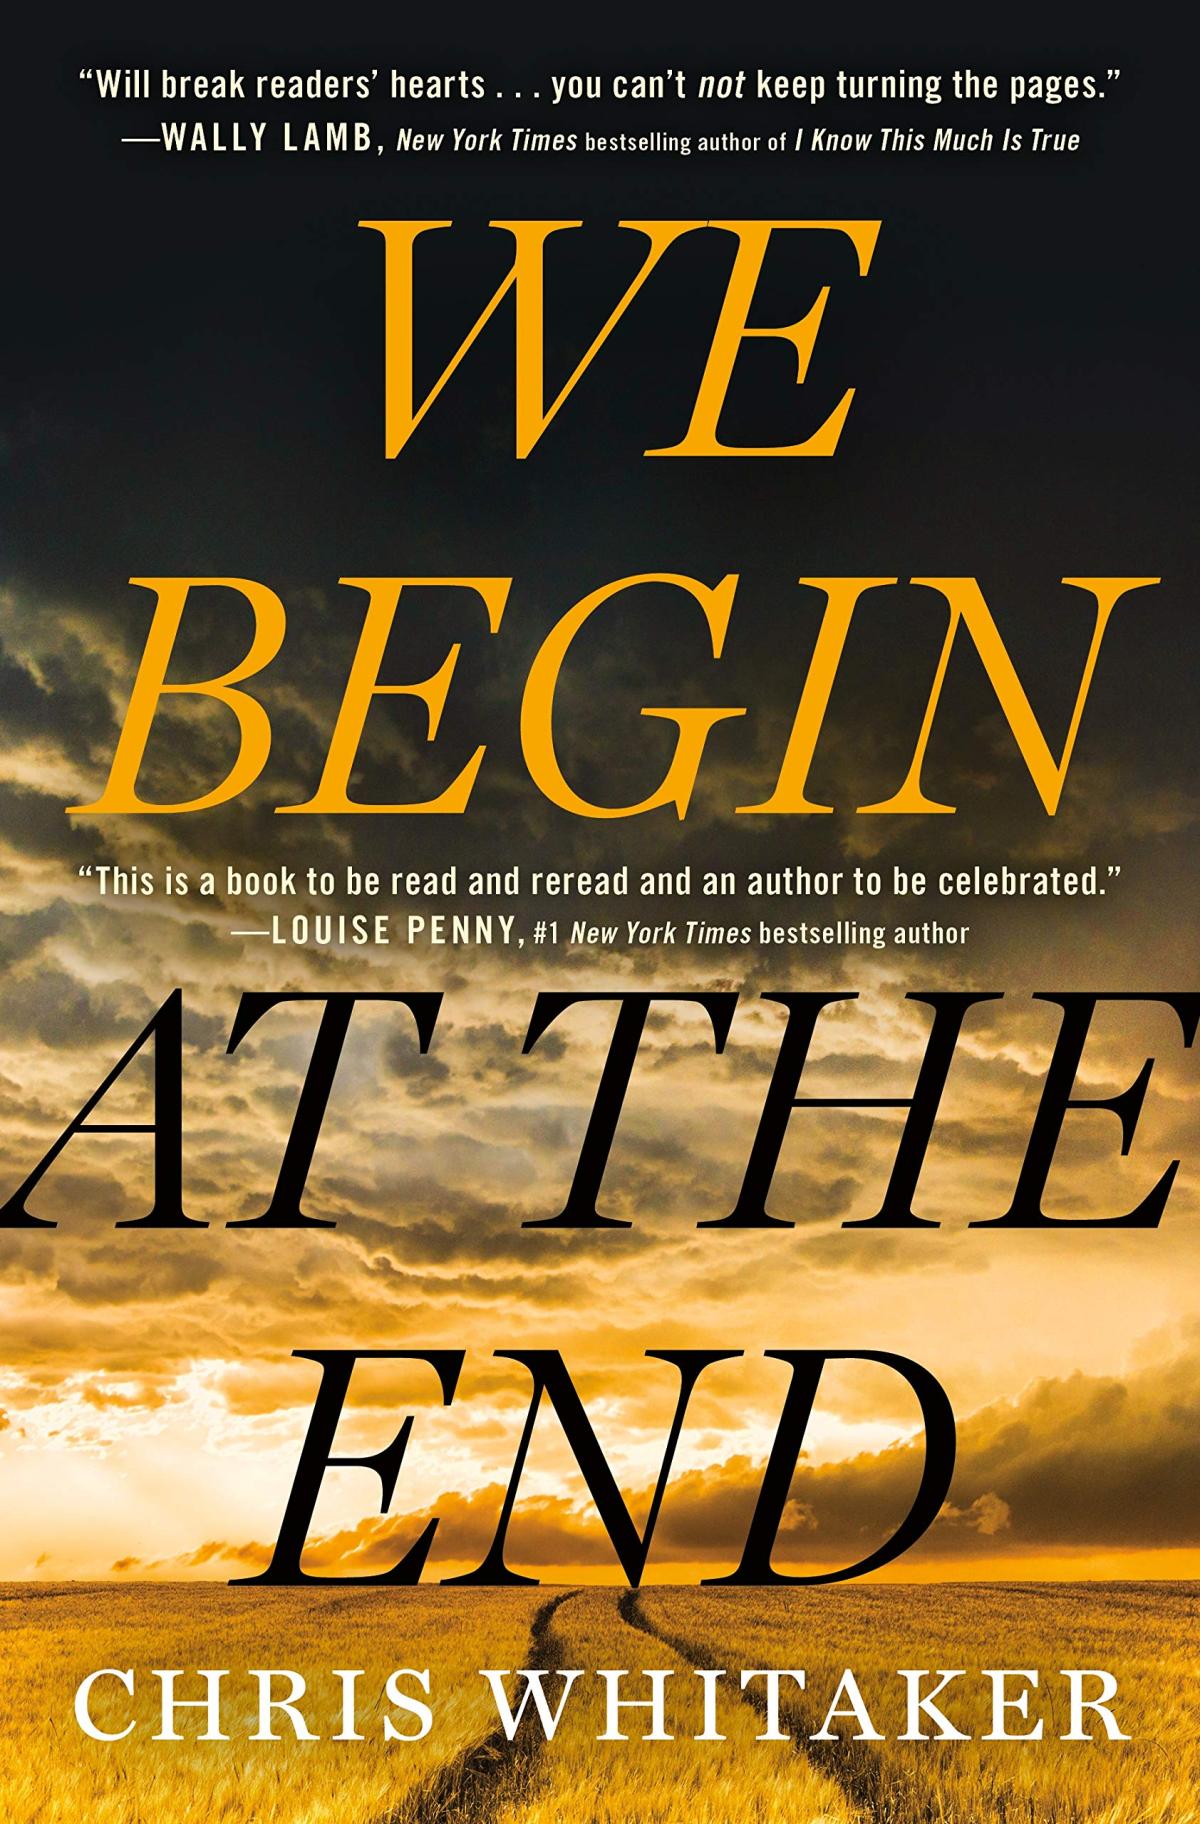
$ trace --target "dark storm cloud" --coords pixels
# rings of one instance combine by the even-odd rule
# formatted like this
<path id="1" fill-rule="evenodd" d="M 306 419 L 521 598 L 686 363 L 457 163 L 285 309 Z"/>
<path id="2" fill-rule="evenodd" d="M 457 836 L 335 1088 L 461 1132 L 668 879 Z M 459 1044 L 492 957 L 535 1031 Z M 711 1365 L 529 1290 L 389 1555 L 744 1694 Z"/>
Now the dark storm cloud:
<path id="1" fill-rule="evenodd" d="M 122 1041 L 121 1049 L 146 1021 L 154 1007 L 142 991 L 132 983 L 91 987 L 64 970 L 45 966 L 34 975 L 9 978 L 3 990 L 4 1023 L 10 1038 L 33 1038 L 52 1048 L 83 1048 Z"/>
<path id="2" fill-rule="evenodd" d="M 447 1088 L 451 1080 L 451 1069 L 441 1056 L 421 1053 L 417 1039 L 410 1032 L 400 1029 L 389 1034 L 383 1046 L 383 1063 L 389 1074 L 403 1082 L 405 1095 L 417 1102 L 459 1102 L 458 1093 Z"/>
<path id="3" fill-rule="evenodd" d="M 85 649 L 71 628 L 54 635 L 43 626 L 36 674 L 23 660 L 17 641 L 24 629 L 10 629 L 0 648 L 0 695 L 9 737 L 15 740 L 52 737 L 55 745 L 77 761 L 87 763 L 111 743 L 117 726 L 109 697 L 98 678 L 95 654 Z"/>
<path id="4" fill-rule="evenodd" d="M 96 831 L 77 826 L 64 816 L 64 804 L 61 797 L 22 785 L 0 782 L 0 833 L 21 858 L 61 862 L 67 867 L 82 865 L 99 854 L 103 846 Z"/>
<path id="5" fill-rule="evenodd" d="M 16 915 L 0 914 L 0 964 L 9 969 L 34 954 L 41 946 L 61 933 L 71 919 L 71 910 L 64 900 L 54 900 L 32 912 Z"/>

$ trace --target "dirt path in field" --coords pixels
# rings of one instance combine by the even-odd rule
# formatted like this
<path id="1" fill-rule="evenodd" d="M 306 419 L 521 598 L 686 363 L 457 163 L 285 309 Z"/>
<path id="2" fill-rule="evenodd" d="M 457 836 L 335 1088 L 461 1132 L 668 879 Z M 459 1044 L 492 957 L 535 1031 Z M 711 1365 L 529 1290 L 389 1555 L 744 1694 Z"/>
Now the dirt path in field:
<path id="1" fill-rule="evenodd" d="M 498 1724 L 494 1731 L 440 1767 L 426 1784 L 409 1793 L 397 1808 L 374 1820 L 372 1824 L 488 1824 L 505 1805 L 521 1801 L 538 1779 L 540 1756 L 546 1744 L 538 1729 L 522 1727 L 511 1742 Z M 531 1626 L 528 1665 L 555 1671 L 562 1663 L 562 1644 L 552 1625 L 555 1612 L 577 1592 L 566 1589 L 539 1606 Z"/>
<path id="2" fill-rule="evenodd" d="M 521 1808 L 544 1777 L 543 1759 L 547 1745 L 539 1730 L 522 1728 L 511 1742 L 499 1725 L 485 1738 L 468 1747 L 437 1770 L 425 1784 L 407 1794 L 397 1807 L 371 1820 L 369 1824 L 488 1824 L 507 1807 Z M 790 1705 L 797 1733 L 792 1748 L 841 1789 L 862 1824 L 899 1824 L 888 1774 L 868 1744 L 852 1741 L 812 1742 L 804 1738 L 821 1720 L 795 1701 Z M 667 1628 L 657 1628 L 644 1613 L 637 1589 L 613 1592 L 614 1605 L 623 1622 L 670 1649 L 691 1665 L 709 1664 L 702 1647 Z M 531 1628 L 528 1664 L 553 1671 L 563 1664 L 563 1643 L 553 1624 L 557 1610 L 580 1592 L 566 1589 L 539 1606 Z M 765 1715 L 765 1698 L 752 1688 L 740 1693 L 741 1700 L 760 1716 Z M 933 1824 L 934 1812 L 922 1810 L 919 1815 L 906 1811 L 903 1824 Z"/>
<path id="3" fill-rule="evenodd" d="M 793 1738 L 794 1751 L 806 1757 L 818 1771 L 835 1782 L 865 1824 L 897 1824 L 887 1773 L 868 1744 L 854 1741 L 812 1742 L 798 1735 Z M 695 1642 L 653 1626 L 641 1608 L 639 1591 L 628 1588 L 617 1600 L 618 1611 L 626 1622 L 672 1649 L 693 1666 L 711 1663 Z M 797 1724 L 806 1733 L 820 1726 L 821 1717 L 808 1714 L 801 1703 L 793 1701 L 790 1707 Z M 742 1700 L 761 1715 L 765 1715 L 765 1698 L 752 1687 L 741 1693 Z M 924 1819 L 906 1813 L 905 1824 L 924 1824 Z"/>

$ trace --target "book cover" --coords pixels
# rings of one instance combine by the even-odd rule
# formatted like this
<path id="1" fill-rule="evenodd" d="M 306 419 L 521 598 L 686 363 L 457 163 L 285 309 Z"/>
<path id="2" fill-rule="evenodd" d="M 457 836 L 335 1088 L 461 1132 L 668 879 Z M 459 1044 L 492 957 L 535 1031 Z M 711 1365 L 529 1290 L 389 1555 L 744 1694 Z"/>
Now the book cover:
<path id="1" fill-rule="evenodd" d="M 552 35 L 452 14 L 297 23 L 130 10 L 25 21 L 8 48 L 0 814 L 0 1812 L 7 1824 L 797 1821 L 812 1824 L 1183 1824 L 1196 1817 L 1196 685 L 1186 71 L 1146 22 L 806 20 L 563 19 Z"/>

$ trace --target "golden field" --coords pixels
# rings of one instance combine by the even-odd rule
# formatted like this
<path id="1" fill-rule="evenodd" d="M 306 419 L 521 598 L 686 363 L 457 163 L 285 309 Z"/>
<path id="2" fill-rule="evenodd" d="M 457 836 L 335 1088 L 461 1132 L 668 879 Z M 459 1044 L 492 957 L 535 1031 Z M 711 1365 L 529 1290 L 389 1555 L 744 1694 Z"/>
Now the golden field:
<path id="1" fill-rule="evenodd" d="M 0 1729 L 0 1818 L 6 1824 L 291 1824 L 341 1824 L 423 1817 L 419 1796 L 443 1764 L 486 1735 L 494 1720 L 486 1687 L 476 1674 L 481 1663 L 522 1664 L 538 1592 L 475 1598 L 464 1592 L 416 1589 L 401 1593 L 346 1591 L 238 1591 L 217 1585 L 8 1586 L 0 1603 L 0 1656 L 4 1693 Z M 112 1681 L 97 1689 L 91 1710 L 99 1725 L 116 1731 L 136 1714 L 140 1729 L 123 1743 L 92 1742 L 76 1728 L 73 1691 L 85 1672 L 107 1666 L 144 1672 L 156 1667 L 203 1668 L 293 1667 L 306 1674 L 315 1694 L 323 1670 L 363 1668 L 362 1742 L 249 1742 L 256 1720 L 256 1692 L 239 1682 L 224 1711 L 229 1742 L 154 1743 L 158 1684 L 140 1676 L 135 1703 Z M 383 1678 L 397 1667 L 438 1667 L 437 1727 L 422 1741 L 385 1743 L 380 1736 Z M 325 1736 L 340 1728 L 339 1693 L 327 1677 L 322 1684 Z M 185 1712 L 178 1731 L 192 1739 L 205 1724 L 202 1713 Z M 187 1695 L 202 1694 L 193 1677 Z"/>
<path id="2" fill-rule="evenodd" d="M 578 1681 L 579 1704 L 567 1708 L 553 1742 L 532 1764 L 532 1777 L 490 1816 L 499 1824 L 558 1824 L 558 1820 L 595 1820 L 595 1824 L 676 1824 L 728 1824 L 732 1819 L 774 1824 L 852 1824 L 855 1814 L 834 1780 L 791 1751 L 756 1745 L 759 1722 L 749 1705 L 739 1700 L 722 1705 L 717 1724 L 727 1740 L 701 1743 L 691 1739 L 704 1728 L 700 1688 L 684 1658 L 621 1618 L 616 1591 L 589 1588 L 571 1597 L 555 1615 L 552 1641 L 564 1666 L 639 1670 L 648 1665 L 672 1670 L 664 1703 L 665 1730 L 677 1732 L 673 1741 L 646 1741 L 640 1738 L 652 1726 L 647 1712 L 626 1710 L 615 1720 L 628 1741 L 597 1740 L 607 1727 L 605 1687 L 597 1677 Z M 623 1693 L 634 1700 L 647 1697 L 645 1681 L 633 1677 Z"/>
<path id="3" fill-rule="evenodd" d="M 1190 1583 L 862 1585 L 795 1592 L 647 1591 L 638 1601 L 647 1622 L 698 1663 L 709 1664 L 717 1643 L 731 1665 L 801 1666 L 808 1670 L 808 1693 L 784 1693 L 781 1707 L 797 1736 L 816 1732 L 843 1667 L 854 1668 L 875 1727 L 887 1740 L 816 1745 L 819 1766 L 832 1768 L 864 1819 L 879 1824 L 1190 1824 L 1200 1818 L 1200 1642 L 1198 1586 Z M 905 1728 L 904 1687 L 897 1668 L 961 1669 L 968 1674 L 997 1667 L 1038 1669 L 1041 1701 L 1032 1697 L 1028 1723 L 1010 1712 L 1008 1727 L 1013 1734 L 1044 1718 L 1044 1740 L 1019 1745 L 981 1740 L 991 1727 L 991 1686 L 969 1676 L 948 1686 L 938 1705 L 970 1740 L 909 1742 L 895 1739 Z M 1099 1739 L 1081 1744 L 1057 1739 L 1067 1728 L 1066 1682 L 1055 1676 L 1063 1667 L 1109 1669 L 1120 1683 L 1111 1707 L 1130 1741 L 1109 1741 L 1096 1720 L 1089 1724 Z"/>
<path id="4" fill-rule="evenodd" d="M 353 1589 L 239 1590 L 206 1584 L 14 1585 L 0 1586 L 0 1820 L 18 1824 L 466 1824 L 939 1824 L 1193 1824 L 1200 1819 L 1195 1584 L 864 1585 L 820 1590 L 587 1589 L 498 1591 Z M 544 1687 L 552 1709 L 563 1691 L 557 1668 L 581 1668 L 550 1742 L 529 1714 L 509 1744 L 481 1668 L 520 1669 L 551 1668 Z M 990 1727 L 989 1695 L 977 1672 L 992 1666 L 1039 1668 L 1042 1683 L 1029 1717 L 1045 1716 L 1045 1740 L 1022 1745 L 978 1740 Z M 1108 1667 L 1121 1682 L 1113 1707 L 1131 1740 L 1066 1743 L 1064 1667 Z M 937 1701 L 970 1741 L 903 1742 L 903 1667 L 965 1670 Z M 208 1720 L 201 1709 L 180 1712 L 178 1742 L 156 1742 L 160 1690 L 152 1669 L 186 1668 L 179 1696 L 202 1697 L 197 1668 L 226 1669 L 219 1722 L 229 1741 L 196 1740 Z M 318 1740 L 299 1741 L 285 1714 L 274 1712 L 278 1742 L 247 1739 L 259 1727 L 255 1668 L 294 1668 L 308 1684 L 296 1707 Z M 618 1726 L 630 1739 L 608 1741 L 604 1668 L 630 1670 L 620 1695 L 646 1698 L 645 1667 L 664 1668 L 665 1741 L 642 1741 L 651 1713 L 625 1709 Z M 853 1719 L 837 1741 L 812 1743 L 844 1667 L 853 1667 L 880 1741 L 852 1741 Z M 384 1739 L 383 1717 L 407 1735 L 417 1718 L 387 1700 L 383 1683 L 394 1668 L 429 1669 L 432 1727 L 422 1740 Z M 91 1711 L 100 1728 L 136 1727 L 123 1741 L 93 1742 L 76 1726 L 72 1700 L 81 1677 L 102 1666 L 135 1672 L 134 1698 L 111 1679 L 97 1685 Z M 780 1681 L 781 1741 L 763 1741 L 762 1679 L 740 1696 L 740 1668 L 805 1668 L 807 1689 Z M 715 1740 L 703 1740 L 703 1686 L 695 1667 L 726 1669 L 715 1689 Z M 362 1740 L 332 1740 L 345 1725 L 339 1669 L 360 1671 L 352 1726 Z M 505 1680 L 514 1703 L 523 1681 Z M 400 1688 L 423 1700 L 412 1678 Z"/>

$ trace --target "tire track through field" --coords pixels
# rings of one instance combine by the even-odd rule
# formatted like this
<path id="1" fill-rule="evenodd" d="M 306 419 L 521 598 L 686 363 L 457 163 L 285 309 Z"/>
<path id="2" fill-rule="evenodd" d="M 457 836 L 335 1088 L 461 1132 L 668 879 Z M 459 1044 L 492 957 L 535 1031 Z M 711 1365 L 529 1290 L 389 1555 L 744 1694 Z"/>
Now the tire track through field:
<path id="1" fill-rule="evenodd" d="M 909 1809 L 899 1813 L 893 1804 L 889 1775 L 868 1744 L 854 1741 L 812 1742 L 797 1734 L 792 1737 L 793 1750 L 808 1759 L 814 1768 L 836 1783 L 858 1814 L 869 1824 L 923 1824 L 935 1814 L 923 1811 L 919 1818 Z M 693 1666 L 709 1663 L 697 1644 L 666 1629 L 660 1630 L 651 1623 L 640 1606 L 640 1591 L 630 1588 L 618 1598 L 618 1611 L 627 1623 L 671 1648 Z M 819 1726 L 820 1718 L 810 1717 L 795 1699 L 788 1706 L 795 1724 L 806 1733 Z M 765 1697 L 752 1688 L 739 1692 L 743 1700 L 759 1715 L 765 1716 Z M 781 1704 L 781 1716 L 787 1716 Z"/>
<path id="2" fill-rule="evenodd" d="M 523 1800 L 540 1776 L 540 1759 L 546 1745 L 539 1728 L 521 1726 L 511 1742 L 499 1724 L 483 1739 L 471 1744 L 435 1771 L 423 1785 L 408 1793 L 398 1806 L 373 1820 L 373 1824 L 488 1824 L 506 1805 Z M 531 1627 L 527 1665 L 554 1671 L 562 1664 L 562 1643 L 552 1627 L 555 1612 L 577 1592 L 569 1589 L 554 1596 L 538 1608 Z"/>

